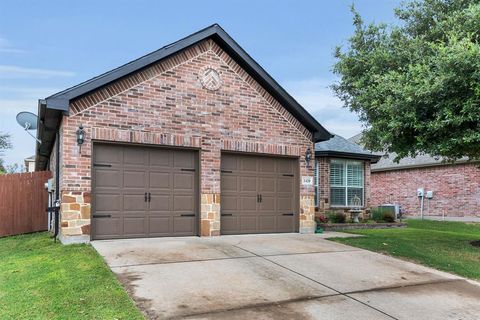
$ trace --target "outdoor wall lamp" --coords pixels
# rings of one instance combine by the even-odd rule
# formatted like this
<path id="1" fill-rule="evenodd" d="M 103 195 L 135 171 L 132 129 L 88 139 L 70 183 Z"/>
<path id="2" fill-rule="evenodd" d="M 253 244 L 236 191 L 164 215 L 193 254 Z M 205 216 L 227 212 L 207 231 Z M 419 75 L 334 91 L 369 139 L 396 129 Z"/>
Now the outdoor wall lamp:
<path id="1" fill-rule="evenodd" d="M 305 153 L 305 161 L 308 168 L 310 166 L 310 162 L 312 158 L 312 152 L 310 148 L 307 148 L 307 149 Z"/>
<path id="2" fill-rule="evenodd" d="M 85 140 L 85 131 L 83 127 L 84 126 L 80 124 L 80 125 L 77 131 L 76 132 L 77 140 L 77 144 L 79 147 L 79 151 L 81 154 L 81 147 Z"/>

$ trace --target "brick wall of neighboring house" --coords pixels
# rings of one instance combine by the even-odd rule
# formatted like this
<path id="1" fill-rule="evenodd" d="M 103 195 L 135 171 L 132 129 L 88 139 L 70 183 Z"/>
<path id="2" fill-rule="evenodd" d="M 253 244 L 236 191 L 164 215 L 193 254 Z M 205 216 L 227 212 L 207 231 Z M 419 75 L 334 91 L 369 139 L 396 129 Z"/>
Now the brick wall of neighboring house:
<path id="1" fill-rule="evenodd" d="M 62 133 L 63 137 L 62 190 L 63 199 L 62 210 L 62 234 L 87 238 L 90 231 L 90 208 L 92 140 L 140 143 L 201 148 L 201 213 L 200 234 L 207 236 L 220 234 L 220 150 L 226 150 L 296 156 L 300 158 L 300 175 L 313 176 L 313 169 L 306 167 L 303 156 L 307 148 L 313 148 L 311 133 L 270 95 L 220 48 L 212 40 L 207 40 L 110 85 L 72 102 L 70 116 L 63 118 Z M 301 200 L 300 231 L 313 230 L 314 202 L 313 186 L 301 186 L 300 191 Z M 197 77 L 207 67 L 217 70 L 221 77 L 222 87 L 213 92 L 204 88 Z M 86 131 L 86 140 L 79 154 L 75 132 L 81 123 Z"/>
<path id="2" fill-rule="evenodd" d="M 348 213 L 349 208 L 339 208 L 331 207 L 330 202 L 330 157 L 317 157 L 319 174 L 318 202 L 318 206 L 316 208 L 316 214 L 322 214 L 328 211 L 340 211 Z M 364 161 L 364 200 L 365 198 L 363 209 L 365 213 L 368 213 L 371 205 L 371 166 L 370 161 Z"/>
<path id="3" fill-rule="evenodd" d="M 416 190 L 421 187 L 428 191 L 433 191 L 433 199 L 424 199 L 424 215 L 431 215 L 464 216 L 480 216 L 480 169 L 474 164 L 458 164 L 454 165 L 448 165 L 378 172 L 372 172 L 372 204 L 374 206 L 386 203 L 399 203 L 402 207 L 405 214 L 412 215 L 420 215 L 420 202 L 416 195 Z"/>

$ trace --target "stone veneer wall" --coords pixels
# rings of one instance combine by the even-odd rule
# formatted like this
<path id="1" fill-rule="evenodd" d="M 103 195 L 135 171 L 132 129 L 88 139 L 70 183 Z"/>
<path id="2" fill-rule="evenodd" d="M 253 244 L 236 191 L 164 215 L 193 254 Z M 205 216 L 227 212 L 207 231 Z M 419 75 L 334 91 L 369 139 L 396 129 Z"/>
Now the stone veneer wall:
<path id="1" fill-rule="evenodd" d="M 305 166 L 304 155 L 307 148 L 313 149 L 312 134 L 289 113 L 219 47 L 212 40 L 206 40 L 174 56 L 98 90 L 71 103 L 71 115 L 63 117 L 61 133 L 63 139 L 62 162 L 62 194 L 66 200 L 62 205 L 62 238 L 67 242 L 75 237 L 81 241 L 90 237 L 89 219 L 82 211 L 90 210 L 91 174 L 91 156 L 94 141 L 108 141 L 197 148 L 201 150 L 200 171 L 200 200 L 201 210 L 200 233 L 203 237 L 220 235 L 220 164 L 222 151 L 238 151 L 262 154 L 287 155 L 300 158 L 300 176 L 313 176 L 313 169 Z M 314 189 L 309 186 L 300 186 L 300 232 L 314 232 Z M 206 67 L 216 69 L 221 76 L 222 87 L 215 91 L 204 89 L 199 80 L 199 75 Z M 81 123 L 85 127 L 86 139 L 80 151 L 76 143 L 75 133 Z"/>

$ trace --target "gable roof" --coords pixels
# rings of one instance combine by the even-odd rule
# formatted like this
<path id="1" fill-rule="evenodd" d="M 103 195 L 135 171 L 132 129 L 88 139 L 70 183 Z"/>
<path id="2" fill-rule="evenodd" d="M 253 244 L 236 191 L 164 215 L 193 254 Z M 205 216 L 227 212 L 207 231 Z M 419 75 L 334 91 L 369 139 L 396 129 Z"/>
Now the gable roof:
<path id="1" fill-rule="evenodd" d="M 380 156 L 373 153 L 364 149 L 360 146 L 340 136 L 335 134 L 334 137 L 327 141 L 319 142 L 315 144 L 315 156 L 323 156 L 338 157 L 355 159 L 368 160 L 372 161 L 373 164 L 378 161 Z"/>
<path id="2" fill-rule="evenodd" d="M 379 161 L 371 166 L 372 172 L 377 171 L 385 171 L 401 169 L 414 168 L 427 167 L 452 164 L 450 163 L 446 163 L 440 158 L 433 157 L 427 154 L 420 154 L 415 157 L 406 157 L 401 159 L 398 163 L 394 161 L 397 155 L 397 154 L 393 152 L 388 154 L 380 153 L 374 153 L 380 156 Z M 361 144 L 362 133 L 360 133 L 348 139 L 349 141 L 354 143 Z M 468 161 L 467 158 L 463 158 L 456 161 L 455 163 L 463 163 Z"/>
<path id="3" fill-rule="evenodd" d="M 331 137 L 330 133 L 314 118 L 291 96 L 252 58 L 217 24 L 210 26 L 162 48 L 105 73 L 48 97 L 43 100 L 39 100 L 39 129 L 36 136 L 43 142 L 37 145 L 37 160 L 40 164 L 40 168 L 45 168 L 47 159 L 53 147 L 54 137 L 59 125 L 62 115 L 68 115 L 70 102 L 91 92 L 160 61 L 198 43 L 207 39 L 212 39 L 225 51 L 251 76 L 261 85 L 284 107 L 312 133 L 314 142 L 327 140 Z"/>

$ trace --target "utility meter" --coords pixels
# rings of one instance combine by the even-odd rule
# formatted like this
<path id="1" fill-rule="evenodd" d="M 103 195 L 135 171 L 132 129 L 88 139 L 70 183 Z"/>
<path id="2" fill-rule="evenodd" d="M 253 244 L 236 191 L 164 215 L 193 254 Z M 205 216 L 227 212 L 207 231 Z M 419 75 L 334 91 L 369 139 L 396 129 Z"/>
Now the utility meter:
<path id="1" fill-rule="evenodd" d="M 417 191 L 417 197 L 424 197 L 424 188 L 418 188 Z"/>

